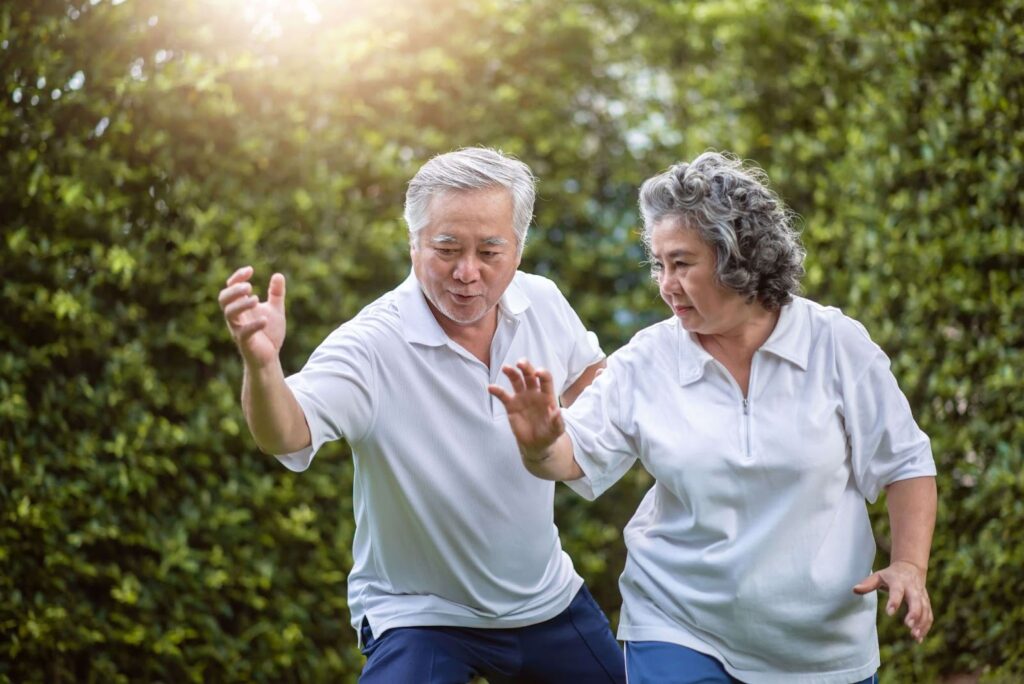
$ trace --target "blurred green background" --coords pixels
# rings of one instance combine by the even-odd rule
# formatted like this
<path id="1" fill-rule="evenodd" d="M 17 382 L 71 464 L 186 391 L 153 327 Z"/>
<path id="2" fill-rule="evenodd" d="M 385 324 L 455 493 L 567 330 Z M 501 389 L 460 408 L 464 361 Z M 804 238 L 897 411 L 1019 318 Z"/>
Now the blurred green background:
<path id="1" fill-rule="evenodd" d="M 237 403 L 241 367 L 219 313 L 215 295 L 233 268 L 251 262 L 261 291 L 274 269 L 288 274 L 290 331 L 283 353 L 284 368 L 296 371 L 325 334 L 406 275 L 408 258 L 401 208 L 406 181 L 430 155 L 468 145 L 496 146 L 525 160 L 540 177 L 537 213 L 523 267 L 554 278 L 609 352 L 666 313 L 643 267 L 634 199 L 643 178 L 711 147 L 759 162 L 801 220 L 808 256 L 807 295 L 861 320 L 884 349 L 933 447 L 939 469 L 940 510 L 929 580 L 937 622 L 923 645 L 914 646 L 897 620 L 880 616 L 884 682 L 1024 681 L 1024 394 L 1021 377 L 1024 360 L 1024 2 L 883 1 L 445 0 L 21 0 L 0 2 L 0 269 L 0 682 L 353 682 L 361 664 L 344 599 L 351 540 L 351 467 L 346 445 L 333 443 L 301 477 L 256 451 Z M 557 514 L 565 546 L 614 620 L 624 555 L 620 532 L 651 480 L 638 468 L 595 504 L 559 488 Z M 874 510 L 881 566 L 889 540 L 883 507 Z"/>

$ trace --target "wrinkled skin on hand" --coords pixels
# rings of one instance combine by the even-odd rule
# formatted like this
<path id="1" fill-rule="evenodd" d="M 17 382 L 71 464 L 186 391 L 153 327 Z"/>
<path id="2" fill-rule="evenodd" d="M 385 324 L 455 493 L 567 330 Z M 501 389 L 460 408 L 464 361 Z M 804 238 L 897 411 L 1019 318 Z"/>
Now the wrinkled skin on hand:
<path id="1" fill-rule="evenodd" d="M 896 614 L 902 604 L 906 602 L 908 611 L 903 621 L 911 631 L 911 635 L 919 644 L 925 638 L 933 623 L 933 614 L 929 596 L 926 586 L 926 574 L 922 569 L 907 561 L 894 561 L 891 565 L 870 575 L 855 586 L 854 592 L 862 595 L 874 591 L 881 590 L 889 592 L 886 607 L 886 613 L 891 616 Z"/>

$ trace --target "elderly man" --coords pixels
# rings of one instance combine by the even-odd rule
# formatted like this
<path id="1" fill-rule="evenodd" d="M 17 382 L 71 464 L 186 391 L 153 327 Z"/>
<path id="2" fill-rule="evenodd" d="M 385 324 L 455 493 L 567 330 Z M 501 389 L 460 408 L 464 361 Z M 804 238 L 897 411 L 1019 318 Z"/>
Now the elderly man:
<path id="1" fill-rule="evenodd" d="M 272 275 L 266 302 L 251 294 L 252 267 L 241 268 L 229 278 L 218 299 L 244 362 L 242 406 L 255 442 L 293 471 L 305 470 L 322 443 L 347 438 L 355 459 L 354 503 L 356 526 L 348 594 L 353 623 L 367 661 L 360 682 L 466 682 L 480 675 L 492 682 L 624 682 L 623 658 L 606 620 L 561 548 L 553 517 L 553 484 L 532 477 L 520 465 L 518 449 L 501 402 L 487 394 L 487 384 L 506 382 L 501 366 L 527 355 L 550 370 L 564 405 L 571 404 L 604 364 L 603 354 L 553 282 L 517 271 L 533 210 L 535 181 L 527 165 L 489 149 L 471 148 L 434 157 L 410 181 L 405 207 L 413 272 L 406 280 L 328 336 L 299 373 L 285 378 L 278 356 L 285 333 L 285 277 Z"/>

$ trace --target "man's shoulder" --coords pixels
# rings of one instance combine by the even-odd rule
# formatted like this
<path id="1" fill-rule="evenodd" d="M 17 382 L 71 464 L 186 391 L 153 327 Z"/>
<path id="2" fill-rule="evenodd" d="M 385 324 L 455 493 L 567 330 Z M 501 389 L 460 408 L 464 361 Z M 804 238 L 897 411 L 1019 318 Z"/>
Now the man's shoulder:
<path id="1" fill-rule="evenodd" d="M 325 342 L 334 342 L 353 341 L 371 348 L 375 348 L 401 339 L 401 319 L 397 299 L 397 290 L 392 290 L 382 295 L 362 308 L 355 316 L 341 324 L 330 334 Z"/>
<path id="2" fill-rule="evenodd" d="M 506 297 L 504 301 L 514 308 L 532 310 L 534 314 L 539 320 L 551 322 L 572 320 L 576 318 L 572 305 L 555 282 L 545 276 L 519 271 L 508 288 L 512 290 L 511 297 Z"/>
<path id="3" fill-rule="evenodd" d="M 522 271 L 517 271 L 512 282 L 517 286 L 522 289 L 527 296 L 531 298 L 531 303 L 536 299 L 542 300 L 554 297 L 564 300 L 564 297 L 556 283 L 547 277 Z"/>
<path id="4" fill-rule="evenodd" d="M 510 286 L 511 294 L 503 299 L 503 306 L 509 306 L 513 314 L 525 313 L 521 320 L 540 334 L 550 338 L 564 335 L 566 341 L 576 340 L 578 335 L 586 331 L 585 326 L 572 305 L 555 282 L 543 276 L 518 271 L 516 277 Z"/>

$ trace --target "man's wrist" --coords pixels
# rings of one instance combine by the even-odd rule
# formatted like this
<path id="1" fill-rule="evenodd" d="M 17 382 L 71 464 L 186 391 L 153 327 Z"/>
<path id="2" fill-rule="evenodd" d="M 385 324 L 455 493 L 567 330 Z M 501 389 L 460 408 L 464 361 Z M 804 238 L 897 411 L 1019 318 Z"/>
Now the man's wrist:
<path id="1" fill-rule="evenodd" d="M 280 357 L 275 355 L 273 358 L 265 361 L 258 361 L 242 355 L 244 370 L 251 376 L 261 378 L 270 376 L 273 377 L 283 373 L 283 369 L 280 361 Z"/>

